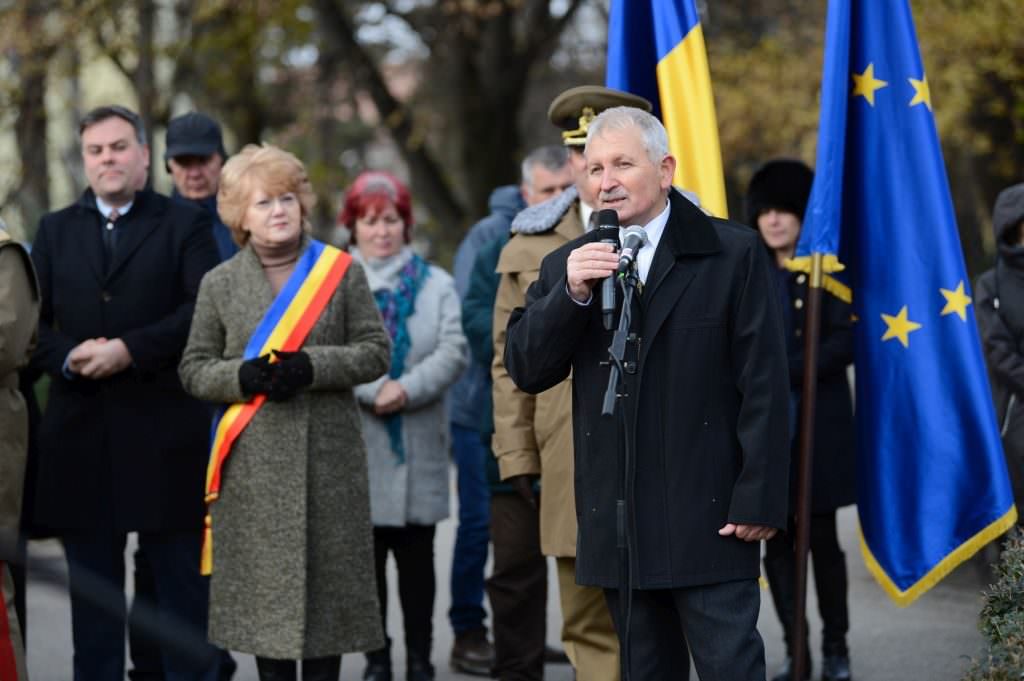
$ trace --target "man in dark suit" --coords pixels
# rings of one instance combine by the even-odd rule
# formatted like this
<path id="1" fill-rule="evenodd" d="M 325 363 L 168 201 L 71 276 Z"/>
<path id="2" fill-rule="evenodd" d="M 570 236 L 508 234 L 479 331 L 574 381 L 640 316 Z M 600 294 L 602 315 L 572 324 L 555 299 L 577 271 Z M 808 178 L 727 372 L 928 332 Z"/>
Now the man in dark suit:
<path id="1" fill-rule="evenodd" d="M 125 599 L 124 586 L 126 533 L 134 531 L 151 559 L 159 604 L 157 623 L 166 635 L 164 642 L 191 641 L 187 649 L 162 647 L 166 679 L 217 679 L 218 654 L 205 643 L 208 586 L 198 572 L 209 417 L 207 408 L 184 393 L 175 371 L 187 337 L 200 279 L 218 260 L 209 219 L 200 209 L 174 201 L 145 188 L 150 157 L 141 120 L 129 109 L 113 106 L 92 110 L 80 122 L 82 156 L 89 187 L 76 203 L 42 218 L 32 253 L 39 276 L 43 303 L 40 318 L 39 343 L 32 364 L 51 375 L 49 398 L 40 431 L 40 455 L 35 504 L 35 521 L 62 537 L 69 567 L 75 680 L 120 681 L 124 676 Z"/>
<path id="2" fill-rule="evenodd" d="M 232 238 L 229 230 L 220 219 L 217 208 L 217 196 L 221 169 L 227 157 L 224 147 L 220 125 L 213 118 L 198 112 L 190 112 L 170 119 L 165 139 L 165 166 L 170 174 L 174 185 L 170 198 L 198 206 L 210 216 L 212 223 L 212 233 L 219 255 L 219 261 L 227 260 L 240 250 Z M 132 667 L 127 674 L 130 681 L 164 681 L 159 645 L 144 634 L 136 624 L 140 613 L 147 607 L 151 608 L 158 602 L 149 557 L 141 546 L 134 555 L 134 597 L 128 614 L 129 624 L 129 651 Z M 229 653 L 222 651 L 221 679 L 225 681 L 233 676 L 237 665 Z"/>
<path id="3" fill-rule="evenodd" d="M 593 301 L 595 284 L 616 271 L 618 256 L 596 230 L 562 246 L 543 259 L 539 280 L 528 290 L 526 305 L 510 317 L 505 355 L 506 369 L 521 389 L 536 394 L 572 375 L 578 535 L 577 582 L 604 588 L 633 681 L 676 679 L 690 649 L 699 677 L 757 681 L 765 679 L 764 646 L 756 627 L 760 598 L 758 586 L 760 543 L 786 524 L 788 473 L 788 376 L 780 313 L 767 255 L 756 233 L 744 226 L 709 217 L 671 187 L 675 165 L 662 124 L 643 110 L 620 106 L 604 111 L 589 126 L 585 152 L 587 176 L 602 209 L 617 210 L 621 225 L 642 226 L 651 242 L 639 250 L 636 266 L 643 293 L 633 300 L 631 329 L 638 339 L 628 341 L 618 418 L 601 418 L 611 332 L 604 331 L 599 305 Z M 620 607 L 631 598 L 630 619 L 624 620 Z M 616 562 L 620 546 L 628 546 L 628 556 Z"/>

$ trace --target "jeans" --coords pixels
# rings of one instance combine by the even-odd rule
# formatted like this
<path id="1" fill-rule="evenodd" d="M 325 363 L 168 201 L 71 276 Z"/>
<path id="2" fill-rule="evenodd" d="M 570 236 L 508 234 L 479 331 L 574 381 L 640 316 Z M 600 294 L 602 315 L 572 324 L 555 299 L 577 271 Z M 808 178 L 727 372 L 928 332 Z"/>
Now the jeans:
<path id="1" fill-rule="evenodd" d="M 448 614 L 453 631 L 458 634 L 484 627 L 485 611 L 483 607 L 485 566 L 488 554 L 490 511 L 490 491 L 486 473 L 486 457 L 490 455 L 477 430 L 461 426 L 452 422 L 451 426 L 452 446 L 458 477 L 459 518 L 452 563 L 450 587 L 451 593 L 451 607 Z"/>

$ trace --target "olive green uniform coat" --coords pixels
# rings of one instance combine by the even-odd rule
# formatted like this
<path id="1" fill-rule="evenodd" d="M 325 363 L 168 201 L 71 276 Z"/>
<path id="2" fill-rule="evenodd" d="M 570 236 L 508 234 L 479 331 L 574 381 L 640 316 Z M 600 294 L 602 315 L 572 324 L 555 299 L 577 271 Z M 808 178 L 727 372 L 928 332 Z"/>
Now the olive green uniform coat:
<path id="1" fill-rule="evenodd" d="M 15 681 L 26 679 L 23 643 L 15 611 L 13 584 L 4 561 L 10 559 L 18 530 L 28 443 L 28 415 L 25 403 L 18 389 L 18 369 L 27 364 L 34 342 L 39 312 L 38 284 L 27 252 L 0 228 L 0 625 L 0 658 L 13 653 Z"/>

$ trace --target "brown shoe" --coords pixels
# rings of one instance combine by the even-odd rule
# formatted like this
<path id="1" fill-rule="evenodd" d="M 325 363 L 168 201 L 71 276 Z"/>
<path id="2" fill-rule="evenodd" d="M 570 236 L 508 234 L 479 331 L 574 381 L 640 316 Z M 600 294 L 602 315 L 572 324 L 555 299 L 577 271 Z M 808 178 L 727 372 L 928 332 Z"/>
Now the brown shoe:
<path id="1" fill-rule="evenodd" d="M 487 629 L 480 628 L 457 634 L 452 649 L 450 659 L 450 666 L 453 671 L 465 674 L 477 676 L 490 677 L 494 661 L 494 651 L 493 646 L 487 638 Z"/>

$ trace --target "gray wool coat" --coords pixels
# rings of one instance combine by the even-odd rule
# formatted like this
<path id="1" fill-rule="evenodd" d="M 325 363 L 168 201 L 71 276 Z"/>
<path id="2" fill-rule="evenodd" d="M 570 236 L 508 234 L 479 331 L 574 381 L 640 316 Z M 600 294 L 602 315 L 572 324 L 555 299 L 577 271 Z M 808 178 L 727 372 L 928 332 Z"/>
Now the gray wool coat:
<path id="1" fill-rule="evenodd" d="M 280 659 L 312 658 L 380 648 L 384 643 L 376 595 L 365 453 L 352 386 L 382 375 L 388 368 L 390 345 L 361 267 L 354 261 L 304 344 L 313 366 L 313 385 L 288 401 L 265 403 L 235 443 L 222 475 L 220 497 L 211 507 L 213 530 L 213 570 L 210 587 L 209 640 L 224 648 Z M 248 247 L 210 272 L 202 279 L 189 338 L 179 369 L 183 386 L 195 397 L 217 404 L 243 401 L 238 375 L 245 346 L 273 299 L 273 291 L 252 248 Z"/>
<path id="2" fill-rule="evenodd" d="M 445 400 L 446 392 L 468 363 L 468 347 L 461 328 L 461 307 L 452 277 L 433 264 L 415 300 L 415 309 L 407 324 L 411 342 L 403 374 L 397 379 L 407 393 L 407 403 L 402 412 L 402 432 L 406 461 L 400 464 L 391 447 L 385 421 L 371 411 L 378 391 L 387 376 L 356 387 L 355 393 L 360 405 L 369 466 L 372 521 L 375 526 L 432 525 L 447 517 L 449 508 L 449 479 L 450 445 Z M 398 271 L 413 253 L 407 248 L 388 259 L 365 259 L 355 247 L 352 252 L 357 261 L 363 263 L 372 289 L 393 288 L 398 284 Z"/>

